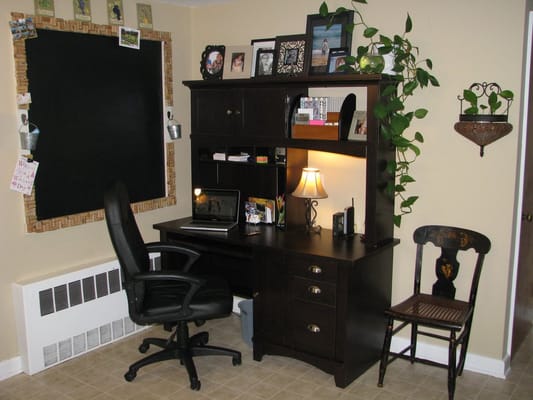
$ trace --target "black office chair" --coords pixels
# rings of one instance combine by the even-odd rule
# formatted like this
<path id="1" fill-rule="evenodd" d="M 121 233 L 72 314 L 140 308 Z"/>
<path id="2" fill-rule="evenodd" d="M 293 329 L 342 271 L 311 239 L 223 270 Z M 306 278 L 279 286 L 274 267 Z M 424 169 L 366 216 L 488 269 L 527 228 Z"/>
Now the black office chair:
<path id="1" fill-rule="evenodd" d="M 491 246 L 490 240 L 482 234 L 466 229 L 443 226 L 422 226 L 415 230 L 413 238 L 417 245 L 414 287 L 414 294 L 405 301 L 388 309 L 386 313 L 389 319 L 387 325 L 379 371 L 378 386 L 382 387 L 387 366 L 397 358 L 401 358 L 436 366 L 448 368 L 448 400 L 454 399 L 456 377 L 462 374 L 466 357 L 478 286 L 484 258 Z M 474 249 L 477 255 L 473 270 L 468 301 L 455 300 L 455 288 L 453 282 L 459 271 L 458 252 Z M 448 341 L 449 345 L 448 364 L 434 362 L 416 357 L 417 334 Z M 441 254 L 435 264 L 437 280 L 433 285 L 432 294 L 420 293 L 423 248 L 429 242 L 441 249 Z M 391 337 L 409 324 L 411 328 L 411 338 L 409 346 L 397 353 L 390 351 Z M 419 330 L 419 326 L 449 331 L 448 337 L 437 333 Z M 459 363 L 456 362 L 456 353 L 460 346 Z M 399 325 L 393 330 L 394 321 L 400 321 Z"/>
<path id="2" fill-rule="evenodd" d="M 200 255 L 195 251 L 168 243 L 144 243 L 134 218 L 125 185 L 117 182 L 106 191 L 104 198 L 105 215 L 110 236 L 121 267 L 123 285 L 126 291 L 130 318 L 139 325 L 154 324 L 158 323 L 172 326 L 177 323 L 175 330 L 168 339 L 150 338 L 144 339 L 139 348 L 140 353 L 145 353 L 151 344 L 162 347 L 161 351 L 150 355 L 132 364 L 124 377 L 128 381 L 132 381 L 136 376 L 138 369 L 152 363 L 172 359 L 179 359 L 185 366 L 189 376 L 191 389 L 199 390 L 201 386 L 193 360 L 193 356 L 220 355 L 231 356 L 233 365 L 241 365 L 241 352 L 207 345 L 209 333 L 201 332 L 189 338 L 188 323 L 195 322 L 199 325 L 205 321 L 230 315 L 233 301 L 232 294 L 226 282 L 218 278 L 192 275 L 188 271 Z M 187 260 L 180 269 L 159 271 L 150 270 L 149 252 L 171 252 L 178 253 Z"/>

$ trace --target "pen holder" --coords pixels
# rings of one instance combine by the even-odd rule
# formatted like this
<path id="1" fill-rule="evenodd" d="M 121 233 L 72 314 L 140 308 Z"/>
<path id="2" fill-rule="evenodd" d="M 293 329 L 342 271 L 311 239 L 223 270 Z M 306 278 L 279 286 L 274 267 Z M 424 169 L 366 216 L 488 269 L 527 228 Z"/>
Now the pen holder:
<path id="1" fill-rule="evenodd" d="M 37 143 L 39 136 L 40 131 L 38 127 L 33 123 L 29 123 L 28 126 L 29 129 L 26 131 L 19 127 L 19 132 L 21 144 L 21 149 L 33 151 L 36 149 Z"/>

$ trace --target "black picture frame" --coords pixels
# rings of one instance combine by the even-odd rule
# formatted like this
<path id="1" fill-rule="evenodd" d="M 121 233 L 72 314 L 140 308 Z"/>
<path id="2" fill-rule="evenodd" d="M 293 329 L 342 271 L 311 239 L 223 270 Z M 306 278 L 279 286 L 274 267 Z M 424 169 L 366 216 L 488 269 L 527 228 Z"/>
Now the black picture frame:
<path id="1" fill-rule="evenodd" d="M 275 63 L 274 65 L 275 53 L 276 53 L 275 49 L 259 49 L 257 52 L 255 71 L 254 76 L 258 78 L 270 76 L 274 75 L 274 71 Z"/>
<path id="2" fill-rule="evenodd" d="M 323 17 L 319 14 L 308 15 L 307 18 L 306 32 L 307 40 L 306 59 L 307 73 L 311 75 L 314 74 L 326 74 L 328 65 L 329 49 L 334 48 L 346 48 L 350 50 L 352 46 L 352 33 L 346 29 L 346 26 L 353 24 L 354 14 L 354 10 L 349 10 L 333 17 L 332 24 L 328 27 L 332 16 Z"/>
<path id="3" fill-rule="evenodd" d="M 262 49 L 274 50 L 276 43 L 276 39 L 274 36 L 273 38 L 251 39 L 252 53 L 252 63 L 251 78 L 255 77 L 255 68 L 257 60 L 257 52 Z"/>
<path id="4" fill-rule="evenodd" d="M 202 53 L 200 71 L 204 80 L 222 79 L 224 66 L 225 49 L 225 45 L 208 45 Z"/>
<path id="5" fill-rule="evenodd" d="M 327 74 L 339 74 L 348 72 L 344 69 L 340 68 L 342 65 L 345 65 L 345 59 L 349 54 L 348 48 L 342 47 L 344 48 L 334 48 L 330 49 L 328 58 L 327 69 Z"/>
<path id="6" fill-rule="evenodd" d="M 305 74 L 306 60 L 306 49 L 307 35 L 303 34 L 296 35 L 288 35 L 276 37 L 276 45 L 274 62 L 275 64 L 275 75 L 291 75 L 296 76 Z"/>

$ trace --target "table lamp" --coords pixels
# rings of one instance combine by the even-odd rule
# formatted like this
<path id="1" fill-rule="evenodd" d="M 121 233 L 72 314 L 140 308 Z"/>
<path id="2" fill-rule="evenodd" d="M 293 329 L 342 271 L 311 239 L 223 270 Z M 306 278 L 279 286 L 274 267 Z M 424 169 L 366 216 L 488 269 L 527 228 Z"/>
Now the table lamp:
<path id="1" fill-rule="evenodd" d="M 319 169 L 307 167 L 308 168 L 303 168 L 301 178 L 297 187 L 292 193 L 293 196 L 305 199 L 305 203 L 306 209 L 305 213 L 306 227 L 306 231 L 318 233 L 321 229 L 321 227 L 315 224 L 317 213 L 315 206 L 319 204 L 315 199 L 327 198 L 328 196 L 322 184 Z"/>

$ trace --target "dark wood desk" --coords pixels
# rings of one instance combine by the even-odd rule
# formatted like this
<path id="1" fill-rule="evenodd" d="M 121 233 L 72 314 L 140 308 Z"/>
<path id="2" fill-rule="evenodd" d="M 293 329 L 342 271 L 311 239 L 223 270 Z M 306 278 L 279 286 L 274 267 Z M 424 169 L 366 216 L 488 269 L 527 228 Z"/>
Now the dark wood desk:
<path id="1" fill-rule="evenodd" d="M 321 234 L 307 234 L 300 230 L 281 231 L 270 225 L 241 226 L 227 233 L 213 233 L 186 231 L 179 228 L 188 218 L 155 224 L 154 228 L 160 231 L 161 240 L 180 243 L 197 249 L 203 253 L 198 269 L 226 276 L 236 294 L 254 297 L 254 359 L 260 361 L 265 354 L 273 354 L 297 358 L 334 375 L 337 387 L 345 387 L 377 361 L 380 355 L 386 322 L 382 311 L 390 305 L 391 295 L 393 248 L 399 241 L 395 239 L 373 248 L 366 247 L 359 236 L 349 238 L 333 237 L 331 230 L 324 229 Z M 259 231 L 258 235 L 248 236 L 251 231 Z"/>

